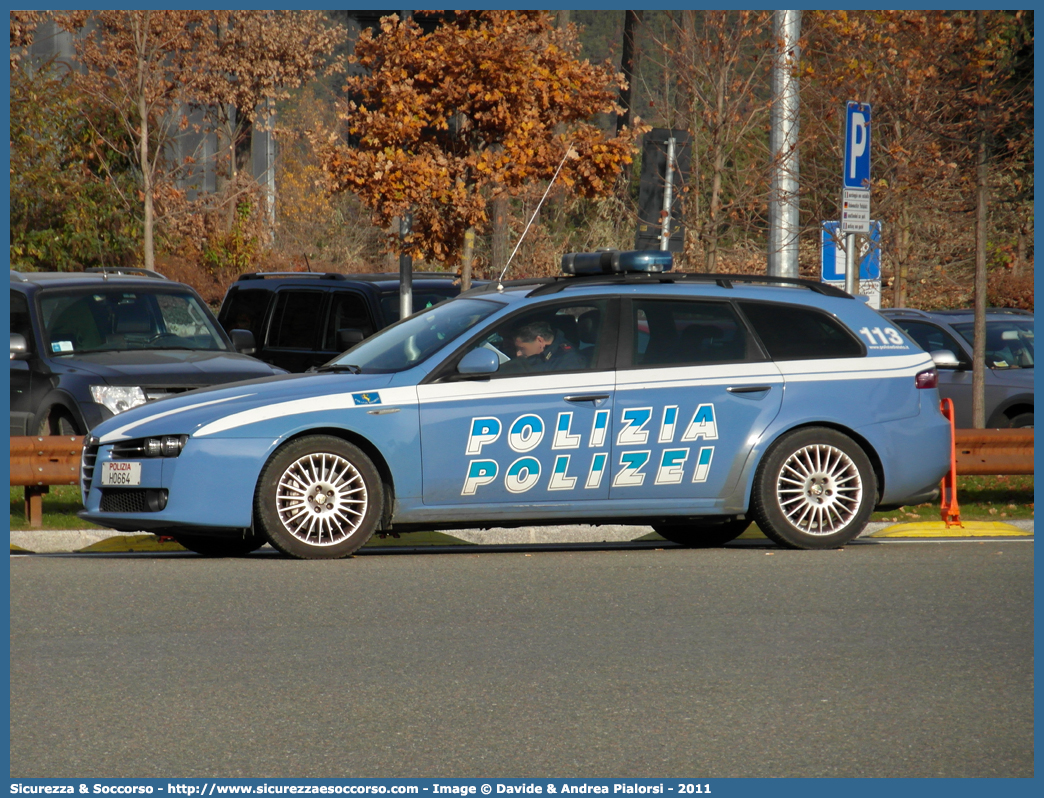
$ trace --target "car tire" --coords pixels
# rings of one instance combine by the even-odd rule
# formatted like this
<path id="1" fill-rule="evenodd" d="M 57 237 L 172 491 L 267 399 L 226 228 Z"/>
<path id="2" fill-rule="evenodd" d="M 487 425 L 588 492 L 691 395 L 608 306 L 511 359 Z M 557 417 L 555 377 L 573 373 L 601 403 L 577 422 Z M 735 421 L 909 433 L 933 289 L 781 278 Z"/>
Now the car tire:
<path id="1" fill-rule="evenodd" d="M 267 463 L 260 476 L 255 497 L 255 514 L 270 544 L 289 556 L 304 559 L 335 559 L 350 555 L 367 542 L 375 530 L 383 512 L 383 486 L 380 476 L 372 462 L 359 448 L 337 437 L 318 435 L 293 440 L 277 450 Z"/>
<path id="2" fill-rule="evenodd" d="M 654 524 L 653 529 L 662 537 L 671 542 L 690 548 L 706 548 L 721 547 L 740 536 L 752 522 L 748 519 L 744 520 L 735 519 L 717 523 L 709 522 L 700 522 L 673 524 L 669 523 Z"/>
<path id="3" fill-rule="evenodd" d="M 267 542 L 262 535 L 252 534 L 242 538 L 234 537 L 195 535 L 178 532 L 169 533 L 178 544 L 192 552 L 208 557 L 233 557 L 244 556 L 260 548 Z"/>
<path id="4" fill-rule="evenodd" d="M 860 446 L 847 436 L 835 430 L 822 427 L 808 427 L 789 433 L 774 443 L 766 453 L 755 474 L 751 505 L 753 518 L 766 536 L 781 546 L 800 549 L 823 549 L 840 547 L 859 535 L 864 528 L 876 504 L 877 479 L 869 459 Z"/>
<path id="5" fill-rule="evenodd" d="M 1013 417 L 1009 420 L 1008 427 L 1011 428 L 1033 428 L 1034 412 L 1024 412 Z"/>
<path id="6" fill-rule="evenodd" d="M 38 433 L 41 436 L 76 436 L 84 434 L 78 428 L 72 417 L 68 413 L 60 411 L 52 411 L 41 421 Z"/>

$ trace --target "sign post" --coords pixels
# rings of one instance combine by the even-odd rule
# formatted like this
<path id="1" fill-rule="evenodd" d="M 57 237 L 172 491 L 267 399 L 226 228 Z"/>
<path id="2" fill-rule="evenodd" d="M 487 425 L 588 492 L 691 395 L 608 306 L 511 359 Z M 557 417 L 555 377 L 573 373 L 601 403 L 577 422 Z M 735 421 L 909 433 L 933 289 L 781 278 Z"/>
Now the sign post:
<path id="1" fill-rule="evenodd" d="M 845 290 L 852 295 L 859 294 L 859 276 L 856 234 L 870 234 L 870 140 L 871 108 L 869 104 L 849 101 L 846 110 L 846 128 L 844 153 L 841 219 L 841 231 L 845 237 L 846 266 L 845 275 Z"/>

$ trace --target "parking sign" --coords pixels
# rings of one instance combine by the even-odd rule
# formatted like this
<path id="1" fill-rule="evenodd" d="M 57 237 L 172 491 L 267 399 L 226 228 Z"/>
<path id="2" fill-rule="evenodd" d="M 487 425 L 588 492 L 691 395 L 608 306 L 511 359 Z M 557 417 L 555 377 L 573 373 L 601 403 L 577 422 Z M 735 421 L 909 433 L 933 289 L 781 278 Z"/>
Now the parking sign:
<path id="1" fill-rule="evenodd" d="M 851 189 L 869 189 L 870 173 L 870 138 L 871 108 L 869 104 L 850 101 L 847 105 L 843 187 Z"/>

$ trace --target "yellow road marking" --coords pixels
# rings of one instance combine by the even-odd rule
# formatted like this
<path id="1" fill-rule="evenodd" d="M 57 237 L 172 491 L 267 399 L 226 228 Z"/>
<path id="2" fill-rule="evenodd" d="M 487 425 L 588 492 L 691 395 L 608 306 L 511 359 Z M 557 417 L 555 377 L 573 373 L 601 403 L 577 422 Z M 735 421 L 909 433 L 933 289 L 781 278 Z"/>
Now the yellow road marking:
<path id="1" fill-rule="evenodd" d="M 981 521 L 965 521 L 962 526 L 946 527 L 942 521 L 905 523 L 893 525 L 867 536 L 872 538 L 889 537 L 950 537 L 1033 536 L 1032 532 L 1025 531 L 1013 525 L 1001 522 Z"/>

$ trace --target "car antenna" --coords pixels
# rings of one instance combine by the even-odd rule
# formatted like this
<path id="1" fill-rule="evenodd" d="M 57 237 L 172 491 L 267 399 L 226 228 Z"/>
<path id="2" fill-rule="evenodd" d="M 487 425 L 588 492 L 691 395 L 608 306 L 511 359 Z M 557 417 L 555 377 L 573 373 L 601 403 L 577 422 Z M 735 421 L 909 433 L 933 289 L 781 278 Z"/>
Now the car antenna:
<path id="1" fill-rule="evenodd" d="M 572 152 L 572 142 L 570 141 L 565 153 L 545 191 L 541 199 L 535 209 L 526 227 L 520 237 L 497 281 L 497 291 L 503 291 L 503 278 L 520 246 L 537 215 L 543 202 L 547 197 L 565 162 Z"/>

